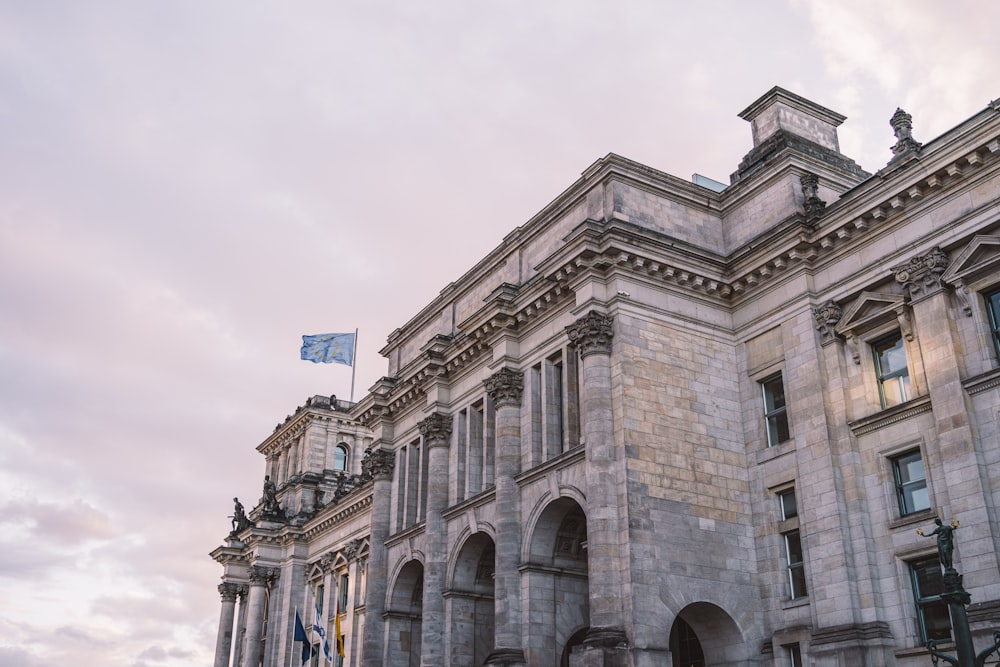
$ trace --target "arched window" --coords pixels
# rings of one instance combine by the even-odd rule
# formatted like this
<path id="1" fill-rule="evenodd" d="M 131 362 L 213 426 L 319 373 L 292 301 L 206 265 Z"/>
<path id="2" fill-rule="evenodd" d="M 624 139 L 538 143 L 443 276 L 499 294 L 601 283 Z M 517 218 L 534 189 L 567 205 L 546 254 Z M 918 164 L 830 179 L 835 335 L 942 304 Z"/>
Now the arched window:
<path id="1" fill-rule="evenodd" d="M 334 469 L 340 471 L 348 471 L 349 451 L 349 446 L 345 443 L 341 443 L 336 446 L 334 464 Z"/>

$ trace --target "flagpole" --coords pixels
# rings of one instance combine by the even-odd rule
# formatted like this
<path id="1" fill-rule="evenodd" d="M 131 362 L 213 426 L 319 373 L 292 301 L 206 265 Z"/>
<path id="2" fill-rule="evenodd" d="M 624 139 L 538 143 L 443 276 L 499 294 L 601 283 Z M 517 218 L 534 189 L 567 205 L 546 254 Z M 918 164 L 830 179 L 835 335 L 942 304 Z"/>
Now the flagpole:
<path id="1" fill-rule="evenodd" d="M 356 366 L 358 342 L 358 330 L 356 327 L 352 363 L 352 378 L 350 396 L 350 401 L 354 403 L 354 394 L 355 380 Z"/>

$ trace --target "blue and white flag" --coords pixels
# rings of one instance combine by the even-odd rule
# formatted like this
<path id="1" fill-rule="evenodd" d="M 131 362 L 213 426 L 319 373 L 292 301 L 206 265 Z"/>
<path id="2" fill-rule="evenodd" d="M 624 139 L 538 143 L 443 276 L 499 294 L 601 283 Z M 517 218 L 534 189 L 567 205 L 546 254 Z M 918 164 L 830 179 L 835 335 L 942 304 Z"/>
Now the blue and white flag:
<path id="1" fill-rule="evenodd" d="M 323 625 L 320 612 L 317 605 L 315 608 L 315 622 L 313 626 L 313 633 L 320 638 L 322 645 L 322 649 L 327 661 L 331 661 L 332 657 L 331 651 L 326 637 L 326 633 Z"/>
<path id="2" fill-rule="evenodd" d="M 302 335 L 303 343 L 301 350 L 301 359 L 317 363 L 339 363 L 353 367 L 356 333 L 329 333 L 331 334 L 308 335 Z"/>

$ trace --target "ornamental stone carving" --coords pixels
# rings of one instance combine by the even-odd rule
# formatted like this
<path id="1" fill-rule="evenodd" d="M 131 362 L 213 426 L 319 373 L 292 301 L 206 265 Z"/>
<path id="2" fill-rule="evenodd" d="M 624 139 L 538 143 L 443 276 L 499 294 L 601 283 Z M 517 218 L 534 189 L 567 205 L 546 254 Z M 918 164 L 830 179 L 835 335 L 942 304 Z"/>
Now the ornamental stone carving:
<path id="1" fill-rule="evenodd" d="M 818 187 L 819 179 L 818 175 L 811 173 L 807 173 L 800 176 L 800 184 L 804 199 L 804 210 L 807 220 L 812 220 L 824 214 L 826 203 L 818 197 Z"/>
<path id="2" fill-rule="evenodd" d="M 613 336 L 613 316 L 592 311 L 586 315 L 580 318 L 573 324 L 565 328 L 571 342 L 579 348 L 581 356 L 585 357 L 591 354 L 611 354 L 611 340 Z"/>
<path id="3" fill-rule="evenodd" d="M 239 584 L 231 582 L 225 582 L 218 585 L 218 590 L 221 596 L 222 602 L 235 602 L 236 598 L 240 594 L 243 587 Z"/>
<path id="4" fill-rule="evenodd" d="M 372 449 L 370 448 L 366 450 L 362 463 L 363 476 L 369 476 L 373 479 L 378 480 L 392 480 L 395 462 L 395 458 L 391 452 L 380 449 Z"/>
<path id="5" fill-rule="evenodd" d="M 434 413 L 418 423 L 419 431 L 426 441 L 428 448 L 443 446 L 448 447 L 452 431 L 452 425 L 453 421 L 451 416 L 440 413 Z"/>
<path id="6" fill-rule="evenodd" d="M 278 569 L 274 568 L 254 565 L 249 568 L 249 580 L 251 585 L 266 585 L 278 578 Z"/>
<path id="7" fill-rule="evenodd" d="M 820 334 L 823 344 L 835 340 L 835 332 L 834 327 L 838 324 L 842 317 L 843 312 L 839 305 L 831 300 L 822 305 L 812 309 L 813 316 L 816 322 L 816 329 Z"/>
<path id="8" fill-rule="evenodd" d="M 890 120 L 890 125 L 893 129 L 894 134 L 897 139 L 897 143 L 891 148 L 894 158 L 910 152 L 918 151 L 923 145 L 912 137 L 912 116 L 898 107 Z"/>
<path id="9" fill-rule="evenodd" d="M 488 394 L 498 408 L 507 406 L 520 407 L 523 393 L 523 373 L 507 368 L 503 368 L 482 382 Z"/>
<path id="10" fill-rule="evenodd" d="M 892 268 L 897 282 L 901 284 L 911 300 L 928 295 L 942 288 L 943 284 L 941 277 L 948 265 L 948 257 L 940 248 L 936 247 L 925 255 L 916 257 L 905 263 Z"/>
<path id="11" fill-rule="evenodd" d="M 349 541 L 345 546 L 340 549 L 340 552 L 349 563 L 356 560 L 361 548 L 363 541 L 359 538 Z"/>

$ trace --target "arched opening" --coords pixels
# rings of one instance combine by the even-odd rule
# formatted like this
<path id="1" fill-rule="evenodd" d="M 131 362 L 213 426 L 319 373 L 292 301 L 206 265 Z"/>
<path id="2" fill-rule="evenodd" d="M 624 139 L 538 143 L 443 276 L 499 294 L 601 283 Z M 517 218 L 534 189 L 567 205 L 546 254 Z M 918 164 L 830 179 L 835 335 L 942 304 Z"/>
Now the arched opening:
<path id="1" fill-rule="evenodd" d="M 451 585 L 446 594 L 446 603 L 450 610 L 445 616 L 451 620 L 450 664 L 463 665 L 482 665 L 494 647 L 495 615 L 494 589 L 495 545 L 491 537 L 485 533 L 480 532 L 472 535 L 465 541 L 455 561 Z"/>
<path id="2" fill-rule="evenodd" d="M 704 653 L 696 633 L 683 618 L 678 617 L 673 624 L 669 640 L 669 647 L 672 657 L 673 667 L 705 667 Z"/>
<path id="3" fill-rule="evenodd" d="M 568 658 L 573 646 L 581 643 L 589 628 L 589 594 L 586 538 L 587 530 L 586 516 L 581 506 L 572 498 L 562 497 L 551 502 L 543 508 L 532 528 L 528 544 L 528 561 L 522 568 L 524 583 L 527 587 L 526 601 L 528 618 L 552 619 L 551 623 L 532 623 L 527 626 L 526 657 L 528 664 L 557 665 Z"/>
<path id="4" fill-rule="evenodd" d="M 335 447 L 334 456 L 334 470 L 339 471 L 347 471 L 349 462 L 350 450 L 349 446 L 345 443 L 341 442 Z"/>
<path id="5" fill-rule="evenodd" d="M 754 650 L 745 643 L 739 627 L 728 613 L 716 605 L 706 602 L 697 602 L 687 606 L 678 614 L 671 628 L 669 642 L 673 667 L 724 667 L 742 665 L 752 656 Z"/>
<path id="6" fill-rule="evenodd" d="M 569 658 L 573 648 L 583 643 L 589 629 L 588 627 L 583 627 L 576 631 L 567 641 L 562 653 L 562 657 L 560 661 L 560 667 L 570 667 Z"/>
<path id="7" fill-rule="evenodd" d="M 388 635 L 386 657 L 386 664 L 413 667 L 419 667 L 421 654 L 423 566 L 420 562 L 414 560 L 405 564 L 400 571 L 393 586 L 385 614 Z"/>

